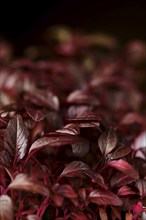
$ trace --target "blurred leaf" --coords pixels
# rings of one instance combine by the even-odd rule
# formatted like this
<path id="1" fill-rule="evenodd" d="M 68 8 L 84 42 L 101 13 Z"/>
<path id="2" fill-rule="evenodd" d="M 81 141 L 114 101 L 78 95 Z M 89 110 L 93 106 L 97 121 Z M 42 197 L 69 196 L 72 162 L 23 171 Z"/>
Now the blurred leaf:
<path id="1" fill-rule="evenodd" d="M 54 195 L 53 196 L 53 200 L 56 206 L 61 207 L 62 207 L 64 202 L 64 198 L 61 196 L 56 194 Z"/>
<path id="2" fill-rule="evenodd" d="M 81 212 L 74 213 L 72 212 L 70 216 L 71 219 L 74 220 L 88 220 L 90 219 Z"/>
<path id="3" fill-rule="evenodd" d="M 59 101 L 58 97 L 48 90 L 41 90 L 37 89 L 33 89 L 31 90 L 26 92 L 27 95 L 26 95 L 25 99 L 30 101 L 34 104 L 37 104 L 35 105 L 46 107 L 52 110 L 56 110 L 55 111 L 59 110 Z"/>
<path id="4" fill-rule="evenodd" d="M 50 191 L 49 190 L 43 183 L 36 181 L 38 180 L 31 179 L 33 178 L 28 176 L 28 175 L 21 173 L 22 174 L 18 174 L 9 186 L 10 189 L 21 190 L 27 191 L 29 192 L 36 193 L 40 194 L 44 196 L 48 196 L 50 195 Z"/>
<path id="5" fill-rule="evenodd" d="M 142 197 L 146 197 L 146 180 L 144 179 L 139 179 L 136 181 L 136 185 L 140 193 L 140 194 Z"/>
<path id="6" fill-rule="evenodd" d="M 69 95 L 67 98 L 67 102 L 69 103 L 76 104 L 82 104 L 91 105 L 98 106 L 99 104 L 99 102 L 97 98 L 92 96 L 81 90 L 76 90 L 74 91 L 70 94 Z"/>
<path id="7" fill-rule="evenodd" d="M 133 217 L 132 213 L 128 212 L 127 211 L 125 218 L 125 220 L 132 220 L 133 218 Z"/>
<path id="8" fill-rule="evenodd" d="M 122 208 L 123 211 L 128 211 L 132 209 L 133 205 L 137 203 L 139 200 L 139 195 L 130 195 L 126 196 L 122 196 L 120 197 L 123 203 Z"/>
<path id="9" fill-rule="evenodd" d="M 6 195 L 1 195 L 0 198 L 0 219 L 3 220 L 14 220 L 13 210 L 13 206 L 12 201 L 10 197 Z"/>
<path id="10" fill-rule="evenodd" d="M 48 111 L 44 108 L 40 108 L 40 109 L 36 106 L 35 106 L 28 104 L 25 106 L 26 111 L 31 118 L 35 121 L 39 121 L 43 120 L 46 116 Z"/>
<path id="11" fill-rule="evenodd" d="M 57 194 L 63 197 L 70 198 L 77 198 L 78 196 L 70 185 L 66 184 L 60 185 L 61 184 L 57 184 L 53 186 L 53 191 L 54 189 L 55 194 Z"/>
<path id="12" fill-rule="evenodd" d="M 79 195 L 83 201 L 85 201 L 87 196 L 86 191 L 86 189 L 84 188 L 80 188 L 79 191 Z"/>
<path id="13" fill-rule="evenodd" d="M 72 151 L 74 156 L 80 157 L 82 157 L 80 158 L 85 157 L 89 150 L 89 146 L 90 144 L 88 140 L 84 139 L 83 139 L 79 142 L 71 145 L 72 147 Z"/>
<path id="14" fill-rule="evenodd" d="M 108 220 L 108 217 L 105 209 L 104 208 L 100 208 L 99 206 L 99 213 L 101 220 Z"/>
<path id="15" fill-rule="evenodd" d="M 144 209 L 143 210 L 143 205 L 141 201 L 137 202 L 139 203 L 134 204 L 132 208 L 133 212 L 137 215 L 141 215 Z"/>
<path id="16" fill-rule="evenodd" d="M 115 207 L 110 206 L 112 207 L 111 208 L 115 216 L 120 220 L 121 220 L 121 214 L 119 210 Z"/>
<path id="17" fill-rule="evenodd" d="M 36 215 L 27 215 L 27 220 L 40 220 L 40 218 Z"/>

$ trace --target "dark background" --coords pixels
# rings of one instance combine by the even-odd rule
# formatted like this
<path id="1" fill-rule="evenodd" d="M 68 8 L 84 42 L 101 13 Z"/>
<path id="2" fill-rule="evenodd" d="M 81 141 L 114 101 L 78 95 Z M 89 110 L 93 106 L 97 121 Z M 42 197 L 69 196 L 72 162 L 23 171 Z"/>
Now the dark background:
<path id="1" fill-rule="evenodd" d="M 122 1 L 104 0 L 100 1 L 96 0 L 64 0 L 56 1 L 58 0 L 46 1 L 34 1 L 25 2 L 21 1 L 6 2 L 2 3 L 0 12 L 2 17 L 1 18 L 2 23 L 1 28 L 1 33 L 0 35 L 9 41 L 14 44 L 14 46 L 21 50 L 27 45 L 32 43 L 39 42 L 42 34 L 46 28 L 55 24 L 64 24 L 68 25 L 73 28 L 81 28 L 85 30 L 90 31 L 102 32 L 113 35 L 119 39 L 123 42 L 133 39 L 139 39 L 146 40 L 146 11 L 145 0 L 129 1 Z"/>

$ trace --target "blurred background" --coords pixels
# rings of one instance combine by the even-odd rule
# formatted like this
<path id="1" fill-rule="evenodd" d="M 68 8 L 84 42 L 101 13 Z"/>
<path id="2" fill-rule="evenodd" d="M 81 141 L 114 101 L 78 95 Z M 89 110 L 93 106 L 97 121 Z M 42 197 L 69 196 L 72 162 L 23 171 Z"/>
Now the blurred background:
<path id="1" fill-rule="evenodd" d="M 84 30 L 88 32 L 98 32 L 108 34 L 113 36 L 119 39 L 122 44 L 130 40 L 140 39 L 146 41 L 146 11 L 145 0 L 131 1 L 132 0 L 125 1 L 101 0 L 103 1 L 93 0 L 62 0 L 58 1 L 54 0 L 50 1 L 36 1 L 35 2 L 19 1 L 6 2 L 1 3 L 1 19 L 2 23 L 0 36 L 14 45 L 16 55 L 21 53 L 27 45 L 36 44 L 41 44 L 44 40 L 44 34 L 47 29 L 48 28 L 54 25 L 66 25 L 74 29 Z"/>

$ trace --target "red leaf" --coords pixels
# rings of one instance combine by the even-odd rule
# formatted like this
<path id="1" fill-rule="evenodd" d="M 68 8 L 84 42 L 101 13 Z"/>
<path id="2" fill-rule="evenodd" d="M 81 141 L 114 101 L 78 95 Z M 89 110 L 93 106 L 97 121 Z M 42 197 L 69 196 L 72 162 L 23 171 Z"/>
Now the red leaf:
<path id="1" fill-rule="evenodd" d="M 90 170 L 89 166 L 83 162 L 81 161 L 74 161 L 68 164 L 60 175 L 60 177 L 72 177 L 79 176 L 85 172 L 83 171 L 87 171 Z"/>
<path id="2" fill-rule="evenodd" d="M 83 114 L 79 115 L 75 118 L 73 118 L 67 119 L 68 122 L 75 123 L 80 127 L 99 127 L 100 125 L 101 117 L 100 117 L 89 111 L 85 111 Z"/>
<path id="3" fill-rule="evenodd" d="M 44 196 L 49 196 L 50 194 L 50 192 L 48 188 L 40 182 L 36 181 L 38 180 L 31 179 L 33 178 L 28 176 L 28 175 L 21 173 L 22 174 L 18 174 L 9 186 L 10 189 L 22 190 L 34 193 L 36 193 L 40 194 Z"/>
<path id="4" fill-rule="evenodd" d="M 84 128 L 88 127 L 86 128 L 90 127 L 94 127 L 97 128 L 101 125 L 100 124 L 99 122 L 92 122 L 88 121 L 90 122 L 86 121 L 82 121 L 77 123 L 79 127 Z"/>
<path id="5" fill-rule="evenodd" d="M 91 178 L 92 180 L 92 182 L 94 182 L 103 187 L 104 186 L 105 186 L 104 180 L 102 176 L 100 174 L 96 173 L 92 170 L 90 169 L 88 165 L 81 161 L 74 161 L 72 162 L 66 166 L 62 173 L 61 173 L 59 178 L 62 177 L 70 177 L 81 176 L 85 175 Z"/>
<path id="6" fill-rule="evenodd" d="M 115 151 L 109 154 L 108 156 L 111 160 L 114 159 L 118 159 L 123 157 L 130 153 L 132 149 L 130 148 L 132 147 L 128 147 L 124 146 L 125 147 L 121 147 L 119 148 Z"/>
<path id="7" fill-rule="evenodd" d="M 22 118 L 20 115 L 16 115 L 9 121 L 5 134 L 4 140 L 5 148 L 9 153 L 9 154 L 13 160 L 15 158 L 16 161 L 22 160 L 25 155 L 27 150 L 28 140 L 28 136 L 29 134 L 27 129 L 24 123 L 23 122 Z"/>
<path id="8" fill-rule="evenodd" d="M 30 154 L 31 154 L 33 150 L 33 154 L 34 153 L 39 150 L 43 148 L 44 147 L 48 146 L 49 147 L 59 147 L 63 145 L 73 144 L 80 141 L 81 138 L 77 136 L 69 135 L 60 135 L 57 133 L 53 135 L 51 135 L 48 137 L 43 137 L 39 139 L 38 139 L 32 144 L 30 148 L 29 153 Z"/>
<path id="9" fill-rule="evenodd" d="M 127 162 L 122 159 L 118 160 L 115 160 L 107 163 L 107 165 L 108 165 L 124 173 L 130 177 L 134 178 L 132 179 L 137 179 L 139 178 L 139 174 L 138 173 L 134 168 L 135 167 L 133 167 Z"/>
<path id="10" fill-rule="evenodd" d="M 134 181 L 134 179 L 133 178 L 126 175 L 122 173 L 116 173 L 116 174 L 112 176 L 110 183 L 111 187 L 118 187 L 129 184 L 130 183 Z"/>
<path id="11" fill-rule="evenodd" d="M 0 198 L 0 219 L 3 220 L 12 220 L 14 219 L 13 214 L 13 206 L 12 201 L 10 197 L 6 195 L 1 195 Z"/>
<path id="12" fill-rule="evenodd" d="M 38 107 L 29 105 L 27 104 L 25 108 L 26 108 L 26 111 L 31 118 L 35 121 L 39 121 L 43 120 L 46 116 L 48 111 L 44 108 L 39 109 Z"/>
<path id="13" fill-rule="evenodd" d="M 71 145 L 72 147 L 72 151 L 74 156 L 77 156 L 82 158 L 83 157 L 87 154 L 89 150 L 89 146 L 90 144 L 88 140 L 84 139 L 83 139 L 79 142 Z"/>
<path id="14" fill-rule="evenodd" d="M 80 104 L 93 105 L 98 106 L 99 104 L 99 100 L 95 97 L 92 96 L 86 93 L 88 92 L 80 90 L 76 90 L 74 91 L 70 94 L 69 95 L 67 98 L 67 102 L 70 103 Z"/>
<path id="15" fill-rule="evenodd" d="M 90 201 L 99 205 L 109 205 L 120 206 L 122 205 L 122 201 L 121 200 L 118 196 L 111 192 L 106 190 L 98 189 L 93 191 L 89 194 L 89 199 L 88 197 L 89 201 Z"/>
<path id="16" fill-rule="evenodd" d="M 67 124 L 64 128 L 58 129 L 56 132 L 65 134 L 76 135 L 80 134 L 80 129 L 78 125 L 74 124 Z"/>
<path id="17" fill-rule="evenodd" d="M 98 142 L 99 147 L 101 152 L 102 152 L 102 154 L 106 156 L 108 154 L 116 147 L 117 143 L 118 139 L 117 141 L 117 136 L 115 132 L 112 130 L 108 130 L 110 131 L 106 131 L 99 137 Z"/>
<path id="18" fill-rule="evenodd" d="M 26 95 L 26 101 L 27 99 L 32 101 L 33 103 L 38 105 L 39 106 L 43 106 L 57 111 L 59 108 L 59 101 L 58 97 L 48 90 L 42 90 L 34 89 L 30 91 L 27 91 L 28 98 Z"/>
<path id="19" fill-rule="evenodd" d="M 53 189 L 55 193 L 56 194 L 57 194 L 63 197 L 70 198 L 77 198 L 78 196 L 70 185 L 66 184 L 62 185 L 58 184 L 55 184 L 53 187 Z"/>
<path id="20" fill-rule="evenodd" d="M 96 120 L 96 122 L 101 120 L 101 117 L 97 115 L 92 112 L 88 111 L 85 111 L 87 112 L 83 112 L 85 113 L 81 115 L 78 115 L 78 117 L 69 119 L 66 120 L 73 122 L 86 121 L 95 122 Z"/>
<path id="21" fill-rule="evenodd" d="M 122 186 L 118 191 L 117 194 L 120 196 L 133 195 L 137 194 L 136 193 L 136 192 L 131 190 L 131 188 L 125 185 L 126 186 Z"/>
<path id="22" fill-rule="evenodd" d="M 80 115 L 84 115 L 86 111 L 87 112 L 91 111 L 93 107 L 92 106 L 82 105 L 72 105 L 68 108 L 67 112 L 69 113 L 67 114 L 70 119 L 73 119 L 79 116 Z M 69 119 L 68 120 L 69 122 Z"/>
<path id="23" fill-rule="evenodd" d="M 85 170 L 84 173 L 86 175 L 92 179 L 92 182 L 96 183 L 102 187 L 105 187 L 105 185 L 103 177 L 101 175 L 90 169 L 91 170 Z"/>

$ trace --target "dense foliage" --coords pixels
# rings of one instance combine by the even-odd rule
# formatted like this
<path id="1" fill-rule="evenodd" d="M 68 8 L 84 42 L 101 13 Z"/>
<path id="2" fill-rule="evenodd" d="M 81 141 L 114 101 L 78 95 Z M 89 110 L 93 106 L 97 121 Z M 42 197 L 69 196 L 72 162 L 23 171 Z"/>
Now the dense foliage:
<path id="1" fill-rule="evenodd" d="M 137 41 L 131 42 L 126 46 L 120 48 L 116 40 L 110 37 L 101 35 L 92 35 L 73 33 L 63 29 L 55 29 L 45 35 L 46 45 L 42 46 L 31 47 L 26 50 L 24 58 L 17 58 L 11 54 L 10 46 L 5 42 L 1 41 L 3 52 L 1 56 L 1 78 L 0 82 L 1 94 L 0 129 L 0 219 L 5 220 L 37 220 L 41 219 L 54 220 L 94 220 L 98 219 L 105 220 L 129 219 L 139 220 L 145 217 L 146 197 L 146 141 L 145 118 L 146 114 L 145 107 L 145 72 L 146 46 L 144 42 Z"/>

